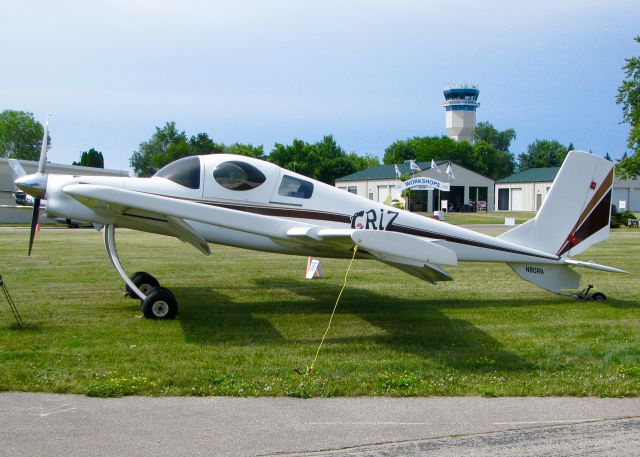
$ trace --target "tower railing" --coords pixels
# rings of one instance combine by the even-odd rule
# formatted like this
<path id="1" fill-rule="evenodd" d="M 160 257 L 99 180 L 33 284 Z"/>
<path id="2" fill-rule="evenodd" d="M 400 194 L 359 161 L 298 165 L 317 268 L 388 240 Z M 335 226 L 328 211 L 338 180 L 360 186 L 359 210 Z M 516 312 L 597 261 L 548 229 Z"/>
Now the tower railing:
<path id="1" fill-rule="evenodd" d="M 463 105 L 476 106 L 476 107 L 480 106 L 480 103 L 475 100 L 461 99 L 451 99 L 449 100 L 445 100 L 442 104 L 442 106 L 459 105 Z"/>

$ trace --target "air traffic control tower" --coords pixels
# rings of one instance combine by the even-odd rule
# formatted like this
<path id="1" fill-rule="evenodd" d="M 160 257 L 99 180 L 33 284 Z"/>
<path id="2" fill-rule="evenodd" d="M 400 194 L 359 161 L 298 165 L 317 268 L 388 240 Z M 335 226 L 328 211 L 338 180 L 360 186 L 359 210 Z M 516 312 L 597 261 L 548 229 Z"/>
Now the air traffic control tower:
<path id="1" fill-rule="evenodd" d="M 477 85 L 462 85 L 458 86 L 446 86 L 443 92 L 445 99 L 443 106 L 446 111 L 446 123 L 447 135 L 451 138 L 457 141 L 461 141 L 465 140 L 471 143 L 473 142 L 473 131 L 476 125 L 476 109 L 481 105 L 477 101 L 479 94 L 479 89 Z"/>

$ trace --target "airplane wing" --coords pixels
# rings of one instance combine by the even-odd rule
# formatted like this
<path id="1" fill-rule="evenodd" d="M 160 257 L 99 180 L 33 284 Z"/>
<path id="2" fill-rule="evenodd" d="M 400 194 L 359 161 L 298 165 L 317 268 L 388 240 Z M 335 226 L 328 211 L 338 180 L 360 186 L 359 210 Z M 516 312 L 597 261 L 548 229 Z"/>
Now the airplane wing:
<path id="1" fill-rule="evenodd" d="M 206 254 L 203 248 L 207 243 L 184 220 L 189 220 L 263 236 L 291 245 L 340 249 L 347 251 L 357 244 L 361 253 L 365 252 L 378 260 L 398 268 L 423 280 L 434 282 L 453 279 L 438 265 L 457 265 L 457 257 L 453 251 L 439 244 L 439 240 L 423 238 L 396 232 L 342 228 L 327 228 L 282 218 L 246 212 L 159 195 L 97 185 L 73 184 L 64 187 L 64 192 L 98 212 L 114 219 L 116 224 L 119 217 L 136 217 L 146 220 L 167 222 L 177 237 L 193 245 Z"/>

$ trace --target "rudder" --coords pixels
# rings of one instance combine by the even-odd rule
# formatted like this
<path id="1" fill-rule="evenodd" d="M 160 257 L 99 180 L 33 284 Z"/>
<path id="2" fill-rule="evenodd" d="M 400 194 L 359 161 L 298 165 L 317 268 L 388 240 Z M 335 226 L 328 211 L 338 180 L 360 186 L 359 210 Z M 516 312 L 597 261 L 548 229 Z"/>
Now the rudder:
<path id="1" fill-rule="evenodd" d="M 535 218 L 503 234 L 498 238 L 563 257 L 576 255 L 595 243 L 608 239 L 610 217 L 611 195 L 613 184 L 613 163 L 609 161 L 585 152 L 571 151 L 567 156 L 554 181 L 546 199 Z"/>

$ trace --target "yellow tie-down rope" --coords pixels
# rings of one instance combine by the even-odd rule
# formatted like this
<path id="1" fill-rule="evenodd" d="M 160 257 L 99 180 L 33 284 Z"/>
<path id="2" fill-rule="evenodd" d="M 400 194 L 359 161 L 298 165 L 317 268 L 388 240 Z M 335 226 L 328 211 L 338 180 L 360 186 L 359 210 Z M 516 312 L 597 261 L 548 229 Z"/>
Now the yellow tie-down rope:
<path id="1" fill-rule="evenodd" d="M 306 374 L 308 377 L 312 372 L 315 364 L 326 337 L 330 329 L 332 321 L 342 294 L 346 287 L 348 275 L 350 271 L 353 262 L 355 258 L 356 253 L 358 249 L 357 243 L 353 248 L 353 253 L 352 257 L 345 274 L 343 285 L 339 293 L 329 320 L 328 325 L 323 335 L 311 365 L 307 367 Z"/>

